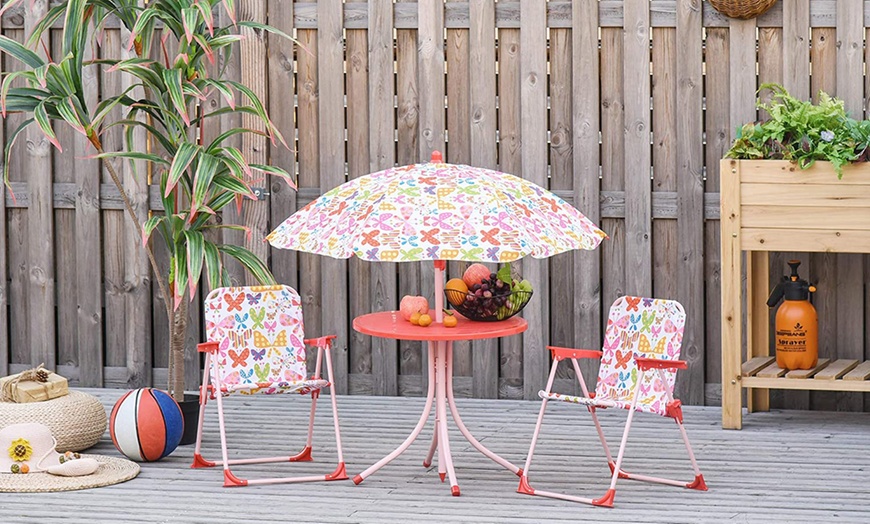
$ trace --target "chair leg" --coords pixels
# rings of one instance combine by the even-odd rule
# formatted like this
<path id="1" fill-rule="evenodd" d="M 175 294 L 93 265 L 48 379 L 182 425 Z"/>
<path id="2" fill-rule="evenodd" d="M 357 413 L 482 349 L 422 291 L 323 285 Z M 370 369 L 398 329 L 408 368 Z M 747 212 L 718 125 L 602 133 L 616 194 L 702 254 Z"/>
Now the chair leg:
<path id="1" fill-rule="evenodd" d="M 536 494 L 535 491 L 530 485 L 528 480 L 532 458 L 537 442 L 548 401 L 548 398 L 543 398 L 541 406 L 525 463 L 520 476 L 520 481 L 516 492 L 532 495 Z M 554 359 L 548 379 L 545 391 L 548 395 L 552 390 L 558 365 L 558 361 Z"/>
<path id="2" fill-rule="evenodd" d="M 690 443 L 688 437 L 687 433 L 681 420 L 676 420 L 678 425 L 690 459 L 695 475 L 693 482 L 686 484 L 687 488 L 705 491 L 708 489 L 698 465 Z"/>
<path id="3" fill-rule="evenodd" d="M 193 462 L 190 468 L 214 467 L 215 463 L 211 461 L 206 461 L 201 454 L 201 446 L 205 411 L 208 398 L 211 358 L 211 354 L 206 353 L 203 375 L 200 391 L 200 404 L 197 428 L 197 434 L 196 438 Z"/>
<path id="4" fill-rule="evenodd" d="M 434 456 L 434 454 L 437 448 L 437 429 L 433 433 L 432 440 L 430 445 L 429 450 L 423 462 L 423 467 L 426 468 L 430 467 Z"/>
<path id="5" fill-rule="evenodd" d="M 325 480 L 344 480 L 349 478 L 346 473 L 346 468 L 343 456 L 343 452 L 340 431 L 339 417 L 337 406 L 337 396 L 334 385 L 333 374 L 333 367 L 329 349 L 325 350 L 326 360 L 332 409 L 336 444 L 338 464 L 333 473 L 326 475 Z M 313 425 L 313 405 L 312 408 L 312 417 L 309 429 L 309 438 L 311 438 Z M 321 351 L 318 347 L 319 356 Z"/>
<path id="6" fill-rule="evenodd" d="M 319 391 L 311 392 L 312 401 L 310 411 L 307 438 L 305 447 L 296 455 L 290 457 L 289 461 L 294 462 L 305 462 L 313 460 L 312 455 L 313 431 L 317 400 L 319 395 Z"/>

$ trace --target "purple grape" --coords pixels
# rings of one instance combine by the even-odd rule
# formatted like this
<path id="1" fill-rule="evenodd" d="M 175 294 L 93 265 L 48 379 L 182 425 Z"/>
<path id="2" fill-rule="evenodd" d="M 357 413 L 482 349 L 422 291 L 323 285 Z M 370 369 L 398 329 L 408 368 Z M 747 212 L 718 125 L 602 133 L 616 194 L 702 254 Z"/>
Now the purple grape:
<path id="1" fill-rule="evenodd" d="M 477 283 L 473 285 L 472 290 L 475 291 L 476 291 L 481 288 L 481 284 Z"/>

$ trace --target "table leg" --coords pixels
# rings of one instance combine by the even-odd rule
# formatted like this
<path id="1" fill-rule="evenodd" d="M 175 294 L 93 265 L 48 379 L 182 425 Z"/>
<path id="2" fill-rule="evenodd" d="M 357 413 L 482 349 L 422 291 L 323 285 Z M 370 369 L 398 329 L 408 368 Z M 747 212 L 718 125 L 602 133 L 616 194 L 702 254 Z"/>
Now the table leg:
<path id="1" fill-rule="evenodd" d="M 428 388 L 425 406 L 420 418 L 417 424 L 411 433 L 401 445 L 388 455 L 353 478 L 354 484 L 359 484 L 366 478 L 394 459 L 406 450 L 414 441 L 417 438 L 429 417 L 435 395 L 435 387 L 436 383 L 434 369 L 435 371 L 435 344 L 430 341 L 428 355 Z"/>
<path id="2" fill-rule="evenodd" d="M 438 434 L 439 466 L 439 474 L 443 466 L 445 468 L 451 484 L 451 491 L 454 496 L 460 496 L 460 491 L 456 479 L 450 450 L 447 423 L 446 404 L 446 394 L 448 379 L 448 356 L 449 352 L 447 342 L 440 341 L 437 343 L 436 376 L 436 430 Z"/>
<path id="3" fill-rule="evenodd" d="M 441 410 L 439 407 L 439 399 L 443 397 L 443 391 L 441 388 L 441 382 L 444 375 L 445 364 L 445 358 L 440 348 L 442 342 L 437 342 L 438 348 L 436 351 L 435 364 L 436 396 L 435 423 L 433 429 L 433 439 L 430 445 L 430 453 L 437 450 L 438 454 L 438 462 L 437 466 L 439 477 L 443 484 L 447 473 L 446 464 L 448 460 L 445 458 L 444 447 L 437 444 L 440 436 L 442 423 L 446 424 L 446 415 L 442 416 Z M 430 455 L 427 458 L 431 464 L 432 455 Z"/>
<path id="4" fill-rule="evenodd" d="M 437 430 L 433 432 L 432 441 L 428 452 L 426 457 L 423 462 L 423 466 L 426 468 L 430 467 L 434 456 L 435 451 L 437 448 Z"/>
<path id="5" fill-rule="evenodd" d="M 448 342 L 447 350 L 446 391 L 447 398 L 453 419 L 463 436 L 467 439 L 470 444 L 483 454 L 498 464 L 519 476 L 522 476 L 522 469 L 511 463 L 488 449 L 479 442 L 471 433 L 463 423 L 455 403 L 453 391 L 453 361 L 452 342 Z"/>

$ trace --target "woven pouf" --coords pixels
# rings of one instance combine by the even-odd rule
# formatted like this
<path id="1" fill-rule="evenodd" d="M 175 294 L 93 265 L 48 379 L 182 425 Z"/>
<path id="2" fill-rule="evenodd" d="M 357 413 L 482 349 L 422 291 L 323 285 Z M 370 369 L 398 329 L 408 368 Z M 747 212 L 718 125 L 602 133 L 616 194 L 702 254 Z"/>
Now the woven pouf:
<path id="1" fill-rule="evenodd" d="M 0 402 L 0 429 L 13 424 L 32 422 L 38 422 L 47 426 L 57 440 L 57 450 L 62 453 L 66 451 L 80 451 L 91 447 L 97 443 L 105 432 L 107 427 L 107 416 L 104 406 L 95 396 L 78 391 L 70 391 L 68 395 L 47 401 L 28 403 Z"/>

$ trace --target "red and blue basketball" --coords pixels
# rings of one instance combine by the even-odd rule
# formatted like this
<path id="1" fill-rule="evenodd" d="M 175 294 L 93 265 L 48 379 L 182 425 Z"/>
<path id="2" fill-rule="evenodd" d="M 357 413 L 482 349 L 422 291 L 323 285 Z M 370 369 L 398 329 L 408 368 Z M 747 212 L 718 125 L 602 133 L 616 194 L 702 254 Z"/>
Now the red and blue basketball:
<path id="1" fill-rule="evenodd" d="M 118 450 L 132 460 L 140 462 L 156 461 L 170 454 L 178 445 L 183 434 L 184 424 L 181 410 L 177 402 L 165 392 L 151 388 L 142 388 L 127 392 L 115 404 L 111 413 L 109 430 L 113 442 Z"/>

